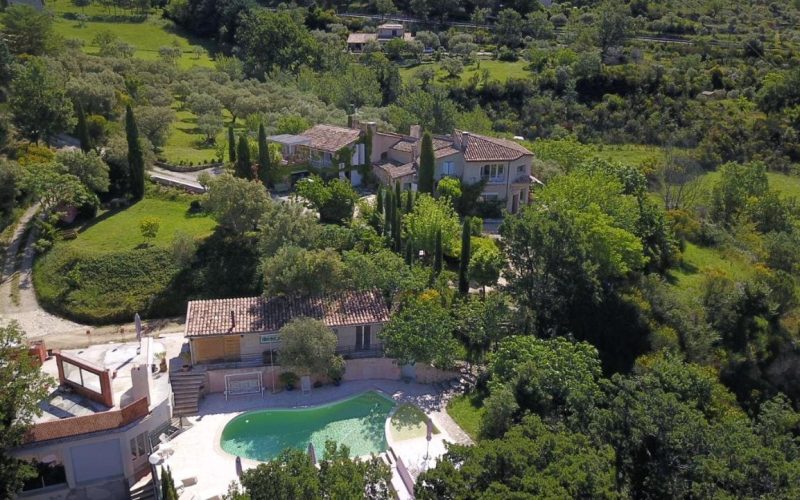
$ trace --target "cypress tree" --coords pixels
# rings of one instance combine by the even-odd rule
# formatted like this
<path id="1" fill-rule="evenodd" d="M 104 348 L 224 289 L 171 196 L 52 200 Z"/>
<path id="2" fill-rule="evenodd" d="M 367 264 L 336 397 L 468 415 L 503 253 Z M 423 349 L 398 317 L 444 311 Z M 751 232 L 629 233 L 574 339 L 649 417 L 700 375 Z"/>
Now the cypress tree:
<path id="1" fill-rule="evenodd" d="M 433 270 L 435 275 L 439 275 L 441 273 L 443 266 L 442 244 L 441 237 L 442 239 L 441 229 L 436 231 L 435 244 L 435 252 L 434 257 Z"/>
<path id="2" fill-rule="evenodd" d="M 411 243 L 411 239 L 406 242 L 405 253 L 405 261 L 406 265 L 410 266 L 413 264 L 414 252 L 413 247 Z"/>
<path id="3" fill-rule="evenodd" d="M 395 184 L 395 201 L 398 208 L 402 208 L 402 201 L 403 201 L 401 189 L 400 184 L 401 183 L 397 182 Z"/>
<path id="4" fill-rule="evenodd" d="M 384 235 L 387 236 L 391 235 L 391 227 L 393 220 L 391 210 L 391 208 L 393 205 L 391 198 L 392 198 L 392 190 L 387 190 L 384 197 Z"/>
<path id="5" fill-rule="evenodd" d="M 394 250 L 398 253 L 400 253 L 402 248 L 401 245 L 401 230 L 402 226 L 401 223 L 401 211 L 397 206 L 394 210 L 395 217 L 393 227 Z"/>
<path id="6" fill-rule="evenodd" d="M 252 165 L 250 159 L 249 146 L 247 138 L 244 134 L 240 134 L 236 158 L 236 175 L 241 178 L 250 179 L 252 178 Z"/>
<path id="7" fill-rule="evenodd" d="M 471 241 L 470 220 L 469 216 L 464 218 L 462 230 L 461 255 L 459 265 L 459 292 L 465 297 L 469 292 L 469 266 L 471 255 Z"/>
<path id="8" fill-rule="evenodd" d="M 128 159 L 130 187 L 130 196 L 135 201 L 141 200 L 144 195 L 144 158 L 143 153 L 139 139 L 139 134 L 134 115 L 131 106 L 127 104 L 126 111 L 126 134 L 128 149 Z"/>
<path id="9" fill-rule="evenodd" d="M 407 191 L 406 192 L 406 196 L 404 212 L 406 213 L 410 213 L 413 209 L 413 205 L 414 199 L 413 191 L 409 190 Z"/>
<path id="10" fill-rule="evenodd" d="M 162 500 L 177 500 L 178 497 L 173 478 L 169 469 L 162 466 L 161 471 L 161 496 Z"/>
<path id="11" fill-rule="evenodd" d="M 228 150 L 229 162 L 232 163 L 236 161 L 236 141 L 233 127 L 232 125 L 228 127 Z"/>
<path id="12" fill-rule="evenodd" d="M 383 204 L 383 190 L 382 186 L 379 186 L 376 197 L 376 211 L 382 214 L 384 205 Z"/>
<path id="13" fill-rule="evenodd" d="M 418 192 L 433 194 L 435 159 L 431 134 L 427 132 L 423 135 L 421 147 L 420 163 L 418 175 Z"/>
<path id="14" fill-rule="evenodd" d="M 86 118 L 81 104 L 77 103 L 76 107 L 77 123 L 75 132 L 77 137 L 80 142 L 80 147 L 83 152 L 89 152 L 92 148 L 88 130 L 88 126 L 86 122 Z"/>
<path id="15" fill-rule="evenodd" d="M 271 174 L 270 155 L 264 126 L 262 122 L 259 126 L 258 135 L 258 156 L 259 175 L 260 179 L 265 186 L 269 187 L 271 183 L 270 174 Z"/>

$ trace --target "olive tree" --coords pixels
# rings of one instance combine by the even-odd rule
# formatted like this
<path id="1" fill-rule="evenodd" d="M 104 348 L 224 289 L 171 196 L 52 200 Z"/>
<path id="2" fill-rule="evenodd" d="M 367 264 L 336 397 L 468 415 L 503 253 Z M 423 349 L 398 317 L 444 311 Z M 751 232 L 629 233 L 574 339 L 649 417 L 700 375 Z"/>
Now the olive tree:
<path id="1" fill-rule="evenodd" d="M 320 320 L 302 317 L 294 319 L 282 327 L 279 332 L 281 344 L 280 358 L 282 365 L 290 367 L 308 375 L 319 373 L 325 373 L 331 365 L 334 357 L 337 343 L 337 338 L 333 331 Z"/>

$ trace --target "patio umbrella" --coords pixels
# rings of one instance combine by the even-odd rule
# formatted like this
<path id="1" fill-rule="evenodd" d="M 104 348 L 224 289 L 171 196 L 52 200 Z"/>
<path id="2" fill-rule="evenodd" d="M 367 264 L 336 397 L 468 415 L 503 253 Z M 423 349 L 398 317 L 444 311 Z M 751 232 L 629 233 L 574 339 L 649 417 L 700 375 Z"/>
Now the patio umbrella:
<path id="1" fill-rule="evenodd" d="M 134 317 L 136 333 L 136 337 L 138 342 L 141 342 L 142 334 L 142 329 L 141 318 L 138 312 L 136 312 Z"/>
<path id="2" fill-rule="evenodd" d="M 432 439 L 433 429 L 433 425 L 432 420 L 428 417 L 426 420 L 426 439 L 427 443 L 426 448 L 426 453 L 424 459 L 426 462 L 429 458 L 429 451 L 430 443 Z"/>
<path id="3" fill-rule="evenodd" d="M 315 450 L 313 443 L 309 442 L 307 452 L 312 461 L 312 462 L 315 466 L 317 464 L 317 460 Z"/>
<path id="4" fill-rule="evenodd" d="M 235 465 L 237 477 L 241 477 L 243 471 L 241 457 L 237 456 L 235 461 Z"/>

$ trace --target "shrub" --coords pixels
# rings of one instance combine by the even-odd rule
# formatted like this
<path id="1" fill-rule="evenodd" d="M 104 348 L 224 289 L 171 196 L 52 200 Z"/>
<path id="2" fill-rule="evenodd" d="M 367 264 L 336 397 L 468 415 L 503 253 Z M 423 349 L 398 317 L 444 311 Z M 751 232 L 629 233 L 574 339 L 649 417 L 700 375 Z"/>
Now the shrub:
<path id="1" fill-rule="evenodd" d="M 346 363 L 343 357 L 338 355 L 332 359 L 331 364 L 328 370 L 328 374 L 329 378 L 333 381 L 335 385 L 338 385 L 341 381 L 343 377 L 346 370 Z"/>
<path id="2" fill-rule="evenodd" d="M 288 371 L 280 374 L 279 377 L 281 384 L 285 386 L 287 390 L 293 390 L 299 380 L 299 378 L 294 372 Z"/>

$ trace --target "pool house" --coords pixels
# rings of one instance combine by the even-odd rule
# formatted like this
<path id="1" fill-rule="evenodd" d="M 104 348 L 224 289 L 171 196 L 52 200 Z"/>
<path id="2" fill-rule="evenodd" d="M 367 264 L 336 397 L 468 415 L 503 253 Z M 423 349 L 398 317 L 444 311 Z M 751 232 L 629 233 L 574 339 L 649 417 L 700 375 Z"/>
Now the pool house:
<path id="1" fill-rule="evenodd" d="M 336 334 L 338 341 L 337 352 L 347 357 L 381 357 L 384 348 L 376 336 L 390 317 L 385 301 L 378 290 L 363 291 L 352 291 L 315 297 L 277 297 L 270 299 L 257 297 L 191 301 L 187 308 L 185 332 L 193 365 L 233 367 L 252 366 L 274 363 L 280 351 L 280 341 L 279 330 L 294 318 L 306 317 L 323 321 Z"/>

